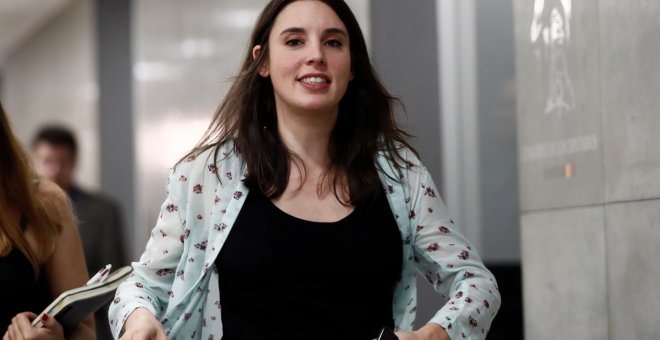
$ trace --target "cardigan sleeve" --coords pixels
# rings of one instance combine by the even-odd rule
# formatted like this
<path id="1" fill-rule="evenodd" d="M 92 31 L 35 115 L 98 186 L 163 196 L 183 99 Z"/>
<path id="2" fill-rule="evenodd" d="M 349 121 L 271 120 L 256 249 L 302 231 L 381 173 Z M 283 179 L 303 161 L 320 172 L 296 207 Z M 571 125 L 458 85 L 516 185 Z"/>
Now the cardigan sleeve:
<path id="1" fill-rule="evenodd" d="M 500 297 L 495 278 L 484 265 L 476 251 L 465 237 L 458 232 L 427 170 L 419 161 L 415 159 L 415 163 L 408 162 L 409 205 L 413 239 L 413 255 L 417 271 L 431 283 L 444 305 L 430 321 L 441 325 L 448 333 L 452 339 L 484 339 L 500 305 Z"/>
<path id="2" fill-rule="evenodd" d="M 166 199 L 162 205 L 157 222 L 139 262 L 132 262 L 133 272 L 129 279 L 119 286 L 109 310 L 109 319 L 114 338 L 118 339 L 127 318 L 132 311 L 140 307 L 145 308 L 154 314 L 156 318 L 160 319 L 166 308 L 174 279 L 176 267 L 180 260 L 183 250 L 183 245 L 181 241 L 184 231 L 184 224 L 181 211 L 184 207 L 180 205 L 181 195 L 185 190 L 181 187 L 185 186 L 185 177 L 178 170 L 182 167 L 178 167 L 171 173 L 167 186 L 167 194 Z"/>

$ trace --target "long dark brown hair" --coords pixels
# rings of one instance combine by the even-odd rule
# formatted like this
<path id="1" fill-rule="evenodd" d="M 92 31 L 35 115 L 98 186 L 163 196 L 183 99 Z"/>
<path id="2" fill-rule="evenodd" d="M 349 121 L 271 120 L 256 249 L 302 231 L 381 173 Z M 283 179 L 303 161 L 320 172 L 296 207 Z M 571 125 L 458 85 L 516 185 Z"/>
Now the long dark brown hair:
<path id="1" fill-rule="evenodd" d="M 5 256 L 13 249 L 17 249 L 25 255 L 33 266 L 35 275 L 39 275 L 39 264 L 54 251 L 56 239 L 62 226 L 55 219 L 55 209 L 46 198 L 42 198 L 38 193 L 39 180 L 31 168 L 27 154 L 13 134 L 7 116 L 0 102 L 0 256 Z M 28 222 L 36 239 L 38 248 L 34 250 L 30 247 L 21 224 L 21 220 Z"/>
<path id="2" fill-rule="evenodd" d="M 363 35 L 354 14 L 343 0 L 318 0 L 331 7 L 347 28 L 349 38 L 353 78 L 339 104 L 338 118 L 331 134 L 328 153 L 331 161 L 330 178 L 333 192 L 341 203 L 357 205 L 372 201 L 383 190 L 375 160 L 379 151 L 385 151 L 398 167 L 404 166 L 398 150 L 404 146 L 415 152 L 407 140 L 410 136 L 396 125 L 393 106 L 401 103 L 384 88 L 371 64 Z M 252 32 L 248 47 L 238 75 L 213 117 L 209 127 L 199 143 L 181 160 L 215 146 L 214 161 L 218 156 L 218 146 L 233 139 L 235 151 L 240 152 L 247 166 L 246 185 L 252 189 L 259 189 L 269 198 L 279 197 L 284 191 L 288 183 L 291 160 L 297 158 L 282 142 L 278 134 L 274 93 L 270 78 L 261 77 L 258 72 L 260 65 L 265 62 L 269 52 L 268 38 L 277 16 L 288 4 L 299 0 L 271 0 L 261 13 Z M 252 47 L 261 45 L 261 51 L 255 59 L 252 54 Z M 348 189 L 348 200 L 341 194 Z"/>

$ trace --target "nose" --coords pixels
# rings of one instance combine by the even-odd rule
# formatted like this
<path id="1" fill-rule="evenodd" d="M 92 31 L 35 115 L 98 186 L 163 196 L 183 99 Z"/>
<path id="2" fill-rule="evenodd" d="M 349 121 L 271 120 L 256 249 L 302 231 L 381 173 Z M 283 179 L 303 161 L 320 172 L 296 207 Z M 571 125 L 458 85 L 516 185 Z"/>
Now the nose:
<path id="1" fill-rule="evenodd" d="M 325 56 L 323 49 L 323 45 L 320 43 L 315 43 L 313 44 L 309 44 L 310 48 L 309 54 L 307 59 L 307 63 L 310 64 L 325 64 L 326 61 Z"/>

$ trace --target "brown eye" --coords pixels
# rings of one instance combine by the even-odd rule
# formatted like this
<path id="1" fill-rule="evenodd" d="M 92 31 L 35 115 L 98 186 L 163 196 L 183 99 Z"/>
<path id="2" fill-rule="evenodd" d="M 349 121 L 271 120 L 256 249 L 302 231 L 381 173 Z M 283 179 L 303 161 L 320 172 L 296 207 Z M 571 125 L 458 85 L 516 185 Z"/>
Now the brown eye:
<path id="1" fill-rule="evenodd" d="M 331 39 L 326 42 L 326 44 L 332 47 L 339 47 L 343 46 L 343 43 L 340 41 L 336 39 Z"/>
<path id="2" fill-rule="evenodd" d="M 302 41 L 299 39 L 290 39 L 285 42 L 286 45 L 293 47 L 298 46 L 302 44 Z"/>

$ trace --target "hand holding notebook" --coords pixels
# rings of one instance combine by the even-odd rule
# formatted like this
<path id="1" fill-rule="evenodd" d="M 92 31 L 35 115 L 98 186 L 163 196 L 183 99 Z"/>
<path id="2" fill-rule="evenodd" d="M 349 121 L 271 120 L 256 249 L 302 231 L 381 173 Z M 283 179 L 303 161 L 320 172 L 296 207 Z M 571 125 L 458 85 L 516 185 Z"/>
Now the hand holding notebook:
<path id="1" fill-rule="evenodd" d="M 122 267 L 111 273 L 109 273 L 111 266 L 109 265 L 103 268 L 84 286 L 66 291 L 61 294 L 47 307 L 39 315 L 47 314 L 50 317 L 54 317 L 62 326 L 66 331 L 74 328 L 83 319 L 101 307 L 108 301 L 113 298 L 115 291 L 119 284 L 125 280 L 132 271 L 132 267 L 128 266 Z M 42 327 L 42 317 L 37 317 L 32 323 L 33 327 Z"/>

